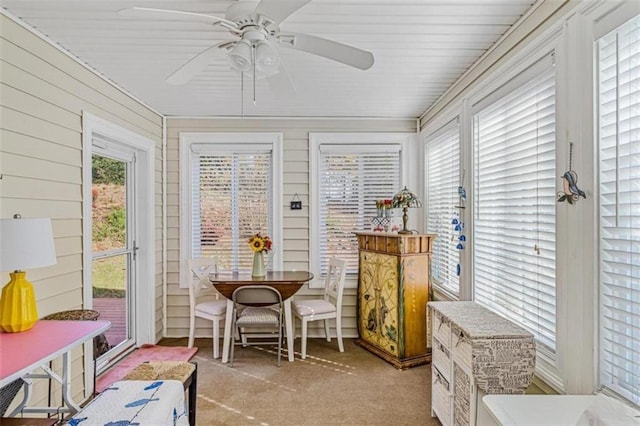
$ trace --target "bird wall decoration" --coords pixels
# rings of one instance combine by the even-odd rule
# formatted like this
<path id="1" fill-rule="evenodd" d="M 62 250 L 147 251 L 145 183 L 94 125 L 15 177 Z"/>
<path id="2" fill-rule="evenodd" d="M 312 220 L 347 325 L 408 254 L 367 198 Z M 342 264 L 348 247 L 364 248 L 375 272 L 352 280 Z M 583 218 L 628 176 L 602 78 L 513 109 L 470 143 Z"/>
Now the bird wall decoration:
<path id="1" fill-rule="evenodd" d="M 563 183 L 563 191 L 557 192 L 557 202 L 562 202 L 567 201 L 569 204 L 573 204 L 578 201 L 580 196 L 586 199 L 586 193 L 577 187 L 578 176 L 576 172 L 572 170 L 573 156 L 573 142 L 569 142 L 569 170 L 562 175 Z"/>
<path id="2" fill-rule="evenodd" d="M 573 204 L 578 201 L 579 197 L 582 197 L 586 199 L 586 193 L 577 187 L 577 174 L 574 170 L 569 170 L 562 175 L 563 183 L 563 191 L 559 192 L 557 201 L 560 202 L 566 201 L 570 204 Z"/>

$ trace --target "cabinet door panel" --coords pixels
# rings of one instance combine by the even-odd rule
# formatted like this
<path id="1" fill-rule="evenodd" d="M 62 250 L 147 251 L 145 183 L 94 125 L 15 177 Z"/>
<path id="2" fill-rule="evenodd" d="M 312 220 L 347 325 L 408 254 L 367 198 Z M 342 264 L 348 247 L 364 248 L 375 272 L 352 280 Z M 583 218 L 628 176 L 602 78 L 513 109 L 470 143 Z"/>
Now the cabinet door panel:
<path id="1" fill-rule="evenodd" d="M 398 320 L 398 294 L 397 290 L 398 274 L 398 261 L 396 256 L 360 251 L 360 274 L 359 307 L 359 329 L 361 338 L 375 345 L 381 349 L 395 356 L 399 356 L 399 346 L 400 332 Z"/>
<path id="2" fill-rule="evenodd" d="M 426 306 L 429 299 L 429 288 L 428 284 L 429 270 L 429 257 L 412 255 L 401 257 L 401 267 L 400 288 L 402 293 L 403 303 L 401 303 L 400 322 L 403 329 L 401 345 L 401 352 L 407 357 L 423 354 L 429 345 L 427 339 Z"/>
<path id="3" fill-rule="evenodd" d="M 453 373 L 453 385 L 454 389 L 453 394 L 453 401 L 454 405 L 453 416 L 453 424 L 459 426 L 466 426 L 470 424 L 470 417 L 471 395 L 473 383 L 469 375 L 464 371 L 454 362 Z"/>

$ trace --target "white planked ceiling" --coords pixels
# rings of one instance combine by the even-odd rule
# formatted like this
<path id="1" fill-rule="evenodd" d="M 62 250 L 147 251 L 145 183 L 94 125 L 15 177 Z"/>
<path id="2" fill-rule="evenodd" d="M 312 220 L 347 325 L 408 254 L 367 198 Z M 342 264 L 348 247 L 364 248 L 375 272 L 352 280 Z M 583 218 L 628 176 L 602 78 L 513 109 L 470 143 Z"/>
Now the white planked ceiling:
<path id="1" fill-rule="evenodd" d="M 221 41 L 236 39 L 224 28 L 201 23 L 152 18 L 125 18 L 118 14 L 118 10 L 135 6 L 191 11 L 224 17 L 226 9 L 235 1 L 202 0 L 0 0 L 2 7 L 48 36 L 88 65 L 161 113 L 170 116 L 374 117 L 417 118 L 533 5 L 533 0 L 313 0 L 287 18 L 280 26 L 281 31 L 306 33 L 351 45 L 372 52 L 375 58 L 374 67 L 364 71 L 299 51 L 281 48 L 279 52 L 296 90 L 294 94 L 275 93 L 265 80 L 257 80 L 254 106 L 251 79 L 245 75 L 243 100 L 240 74 L 231 69 L 222 55 L 184 86 L 171 86 L 165 82 L 166 77 L 202 50 Z"/>

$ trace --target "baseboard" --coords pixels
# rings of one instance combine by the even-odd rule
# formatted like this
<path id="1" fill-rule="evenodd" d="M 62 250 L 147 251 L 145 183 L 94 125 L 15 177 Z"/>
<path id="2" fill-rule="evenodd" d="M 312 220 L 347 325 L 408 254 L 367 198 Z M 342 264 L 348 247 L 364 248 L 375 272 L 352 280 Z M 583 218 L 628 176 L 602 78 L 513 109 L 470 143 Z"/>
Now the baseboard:
<path id="1" fill-rule="evenodd" d="M 558 393 L 557 391 L 537 376 L 534 376 L 532 383 L 527 390 L 525 394 L 538 394 L 557 395 Z"/>

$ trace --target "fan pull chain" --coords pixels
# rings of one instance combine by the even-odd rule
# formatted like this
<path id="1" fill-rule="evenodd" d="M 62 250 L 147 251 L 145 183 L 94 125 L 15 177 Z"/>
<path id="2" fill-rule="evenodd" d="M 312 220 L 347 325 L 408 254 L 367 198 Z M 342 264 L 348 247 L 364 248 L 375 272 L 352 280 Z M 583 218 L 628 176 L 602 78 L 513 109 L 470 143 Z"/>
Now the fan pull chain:
<path id="1" fill-rule="evenodd" d="M 572 168 L 573 148 L 573 142 L 570 142 L 569 151 L 569 171 L 570 171 L 574 170 Z"/>
<path id="2" fill-rule="evenodd" d="M 252 45 L 252 53 L 253 73 L 253 103 L 255 107 L 256 105 L 256 50 L 255 46 Z"/>
<path id="3" fill-rule="evenodd" d="M 241 97 L 241 116 L 244 118 L 244 74 L 243 72 L 240 72 L 241 86 L 241 93 L 240 91 Z"/>

